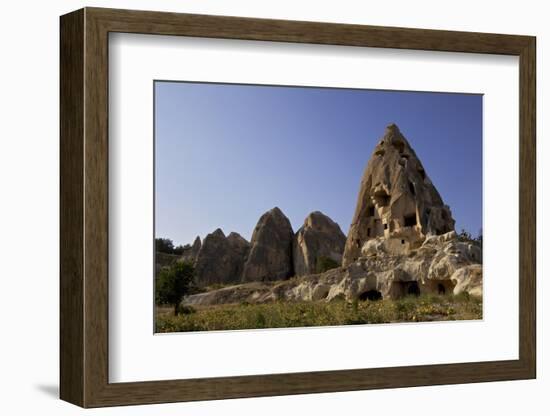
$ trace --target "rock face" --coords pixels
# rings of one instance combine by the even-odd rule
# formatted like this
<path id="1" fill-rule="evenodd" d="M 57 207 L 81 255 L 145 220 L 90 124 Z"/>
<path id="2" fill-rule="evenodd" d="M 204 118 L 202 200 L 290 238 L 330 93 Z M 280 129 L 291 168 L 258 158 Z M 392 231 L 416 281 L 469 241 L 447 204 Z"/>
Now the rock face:
<path id="1" fill-rule="evenodd" d="M 293 241 L 293 262 L 295 275 L 299 276 L 316 273 L 319 262 L 323 257 L 334 260 L 339 265 L 341 264 L 346 238 L 338 224 L 333 221 L 327 216 L 318 211 L 315 211 L 307 216 L 302 227 L 297 231 Z"/>
<path id="2" fill-rule="evenodd" d="M 361 256 L 361 249 L 368 240 L 384 237 L 388 240 L 387 249 L 394 254 L 405 253 L 420 246 L 426 236 L 444 234 L 454 230 L 454 221 L 449 207 L 444 204 L 440 195 L 432 183 L 420 161 L 408 142 L 394 123 L 387 127 L 385 134 L 375 148 L 362 178 L 355 212 L 347 238 L 343 259 L 343 265 L 349 265 Z"/>
<path id="3" fill-rule="evenodd" d="M 392 255 L 385 252 L 384 239 L 380 237 L 373 241 L 377 241 L 379 250 L 360 257 L 359 260 L 346 267 L 339 267 L 320 274 L 310 275 L 281 282 L 256 282 L 238 285 L 187 297 L 183 303 L 197 305 L 209 305 L 244 302 L 253 303 L 261 303 L 273 301 L 329 301 L 339 298 L 348 300 L 361 299 L 397 299 L 407 295 L 417 295 L 427 293 L 446 294 L 466 292 L 474 296 L 482 296 L 482 282 L 481 249 L 477 244 L 460 241 L 454 231 L 443 235 L 429 238 L 417 249 L 412 251 L 407 255 Z"/>
<path id="4" fill-rule="evenodd" d="M 253 232 L 250 247 L 250 251 L 243 270 L 242 279 L 243 282 L 275 280 L 279 280 L 288 278 L 293 275 L 292 252 L 293 231 L 289 220 L 277 206 L 261 216 Z"/>
<path id="5" fill-rule="evenodd" d="M 199 236 L 198 235 L 194 241 L 193 245 L 183 252 L 181 257 L 181 261 L 188 262 L 195 264 L 199 252 L 201 247 L 201 240 Z"/>
<path id="6" fill-rule="evenodd" d="M 195 265 L 197 277 L 197 283 L 201 286 L 205 286 L 213 284 L 220 284 L 235 283 L 240 281 L 244 263 L 248 253 L 250 245 L 243 237 L 236 233 L 231 233 L 227 238 L 221 229 L 217 229 L 212 233 L 206 236 L 199 250 Z"/>

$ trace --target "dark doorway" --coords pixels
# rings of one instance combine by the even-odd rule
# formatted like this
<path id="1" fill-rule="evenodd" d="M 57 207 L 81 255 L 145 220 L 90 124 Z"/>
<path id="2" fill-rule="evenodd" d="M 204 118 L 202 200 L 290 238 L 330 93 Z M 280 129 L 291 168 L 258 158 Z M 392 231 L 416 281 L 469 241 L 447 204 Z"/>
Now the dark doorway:
<path id="1" fill-rule="evenodd" d="M 411 214 L 409 215 L 404 216 L 404 226 L 407 227 L 411 227 L 417 225 L 416 214 Z"/>
<path id="2" fill-rule="evenodd" d="M 382 293 L 376 290 L 370 290 L 365 292 L 364 292 L 359 295 L 359 299 L 360 301 L 364 301 L 368 300 L 371 301 L 375 301 L 382 300 Z"/>
<path id="3" fill-rule="evenodd" d="M 446 292 L 445 286 L 441 283 L 440 282 L 437 286 L 438 294 L 440 295 L 444 295 Z"/>
<path id="4" fill-rule="evenodd" d="M 409 283 L 407 289 L 407 295 L 415 296 L 419 296 L 420 294 L 420 290 L 417 282 L 414 281 Z"/>

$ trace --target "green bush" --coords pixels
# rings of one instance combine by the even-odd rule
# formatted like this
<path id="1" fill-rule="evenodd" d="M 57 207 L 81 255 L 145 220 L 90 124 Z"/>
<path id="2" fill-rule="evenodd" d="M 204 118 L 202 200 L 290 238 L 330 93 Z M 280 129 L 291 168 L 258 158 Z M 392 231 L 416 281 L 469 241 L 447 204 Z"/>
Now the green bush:
<path id="1" fill-rule="evenodd" d="M 195 270 L 192 264 L 184 262 L 179 262 L 174 264 L 170 267 L 162 270 L 156 280 L 155 296 L 157 305 L 169 304 L 174 306 L 174 315 L 178 315 L 179 311 L 179 306 L 184 296 L 189 293 L 195 276 Z"/>
<path id="2" fill-rule="evenodd" d="M 331 258 L 329 257 L 324 256 L 320 256 L 317 260 L 316 265 L 316 273 L 322 273 L 340 266 L 340 264 Z"/>

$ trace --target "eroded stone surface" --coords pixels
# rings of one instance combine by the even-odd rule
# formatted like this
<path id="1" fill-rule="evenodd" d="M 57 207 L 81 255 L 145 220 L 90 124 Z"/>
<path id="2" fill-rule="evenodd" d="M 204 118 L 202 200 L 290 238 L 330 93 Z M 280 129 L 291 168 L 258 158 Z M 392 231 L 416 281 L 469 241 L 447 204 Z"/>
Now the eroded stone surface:
<path id="1" fill-rule="evenodd" d="M 454 221 L 449 207 L 444 204 L 440 195 L 432 183 L 416 154 L 396 125 L 392 124 L 388 126 L 383 137 L 377 145 L 368 163 L 361 182 L 355 212 L 347 238 L 342 264 L 348 265 L 361 257 L 361 250 L 366 241 L 380 237 L 392 240 L 385 246 L 395 254 L 403 253 L 416 248 L 428 235 L 440 235 L 454 230 Z"/>
<path id="2" fill-rule="evenodd" d="M 316 273 L 319 263 L 324 258 L 328 258 L 341 265 L 346 238 L 337 223 L 319 211 L 315 211 L 308 215 L 304 222 L 303 226 L 299 229 L 294 237 L 293 244 L 293 262 L 295 275 L 299 276 Z"/>
<path id="3" fill-rule="evenodd" d="M 363 256 L 347 266 L 333 269 L 321 274 L 310 275 L 279 282 L 257 282 L 230 287 L 206 293 L 189 296 L 184 302 L 191 304 L 210 305 L 222 303 L 259 303 L 271 301 L 302 301 L 321 300 L 330 301 L 340 297 L 349 300 L 368 298 L 371 294 L 386 299 L 396 299 L 406 296 L 426 293 L 443 294 L 458 294 L 465 291 L 474 296 L 482 296 L 482 266 L 477 262 L 481 257 L 481 250 L 477 244 L 459 241 L 454 231 L 427 240 L 417 249 L 406 254 L 395 255 L 380 251 L 376 255 Z M 383 237 L 376 240 L 383 245 Z"/>
<path id="4" fill-rule="evenodd" d="M 250 251 L 243 270 L 242 279 L 243 282 L 274 280 L 278 280 L 285 279 L 293 275 L 292 248 L 292 243 L 294 234 L 289 220 L 277 206 L 261 216 L 254 230 L 252 235 Z"/>
<path id="5" fill-rule="evenodd" d="M 197 284 L 201 286 L 205 286 L 213 284 L 223 284 L 240 282 L 242 272 L 244 264 L 249 248 L 249 243 L 242 237 L 236 233 L 231 233 L 227 238 L 221 229 L 217 229 L 212 233 L 207 235 L 204 240 L 198 254 L 195 266 Z"/>

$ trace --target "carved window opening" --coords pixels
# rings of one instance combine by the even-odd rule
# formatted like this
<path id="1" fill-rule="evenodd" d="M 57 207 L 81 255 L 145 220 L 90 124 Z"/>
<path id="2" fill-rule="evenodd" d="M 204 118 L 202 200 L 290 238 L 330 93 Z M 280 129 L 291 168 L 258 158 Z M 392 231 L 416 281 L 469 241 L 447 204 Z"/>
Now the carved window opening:
<path id="1" fill-rule="evenodd" d="M 413 183 L 409 181 L 409 189 L 412 195 L 415 196 L 416 194 L 416 192 L 415 187 Z"/>
<path id="2" fill-rule="evenodd" d="M 404 151 L 405 145 L 403 141 L 400 140 L 396 142 L 395 141 L 394 146 L 398 149 L 399 153 L 403 153 Z"/>
<path id="3" fill-rule="evenodd" d="M 382 191 L 374 195 L 375 200 L 378 206 L 383 207 L 388 206 L 390 202 L 391 197 L 386 192 Z"/>
<path id="4" fill-rule="evenodd" d="M 443 295 L 447 292 L 446 291 L 445 286 L 441 283 L 440 282 L 437 286 L 438 294 Z"/>
<path id="5" fill-rule="evenodd" d="M 374 208 L 376 208 L 372 205 L 371 205 L 367 207 L 367 217 L 373 217 L 375 215 L 375 211 Z"/>
<path id="6" fill-rule="evenodd" d="M 416 225 L 417 223 L 416 214 L 412 214 L 404 216 L 404 227 L 411 227 Z"/>

